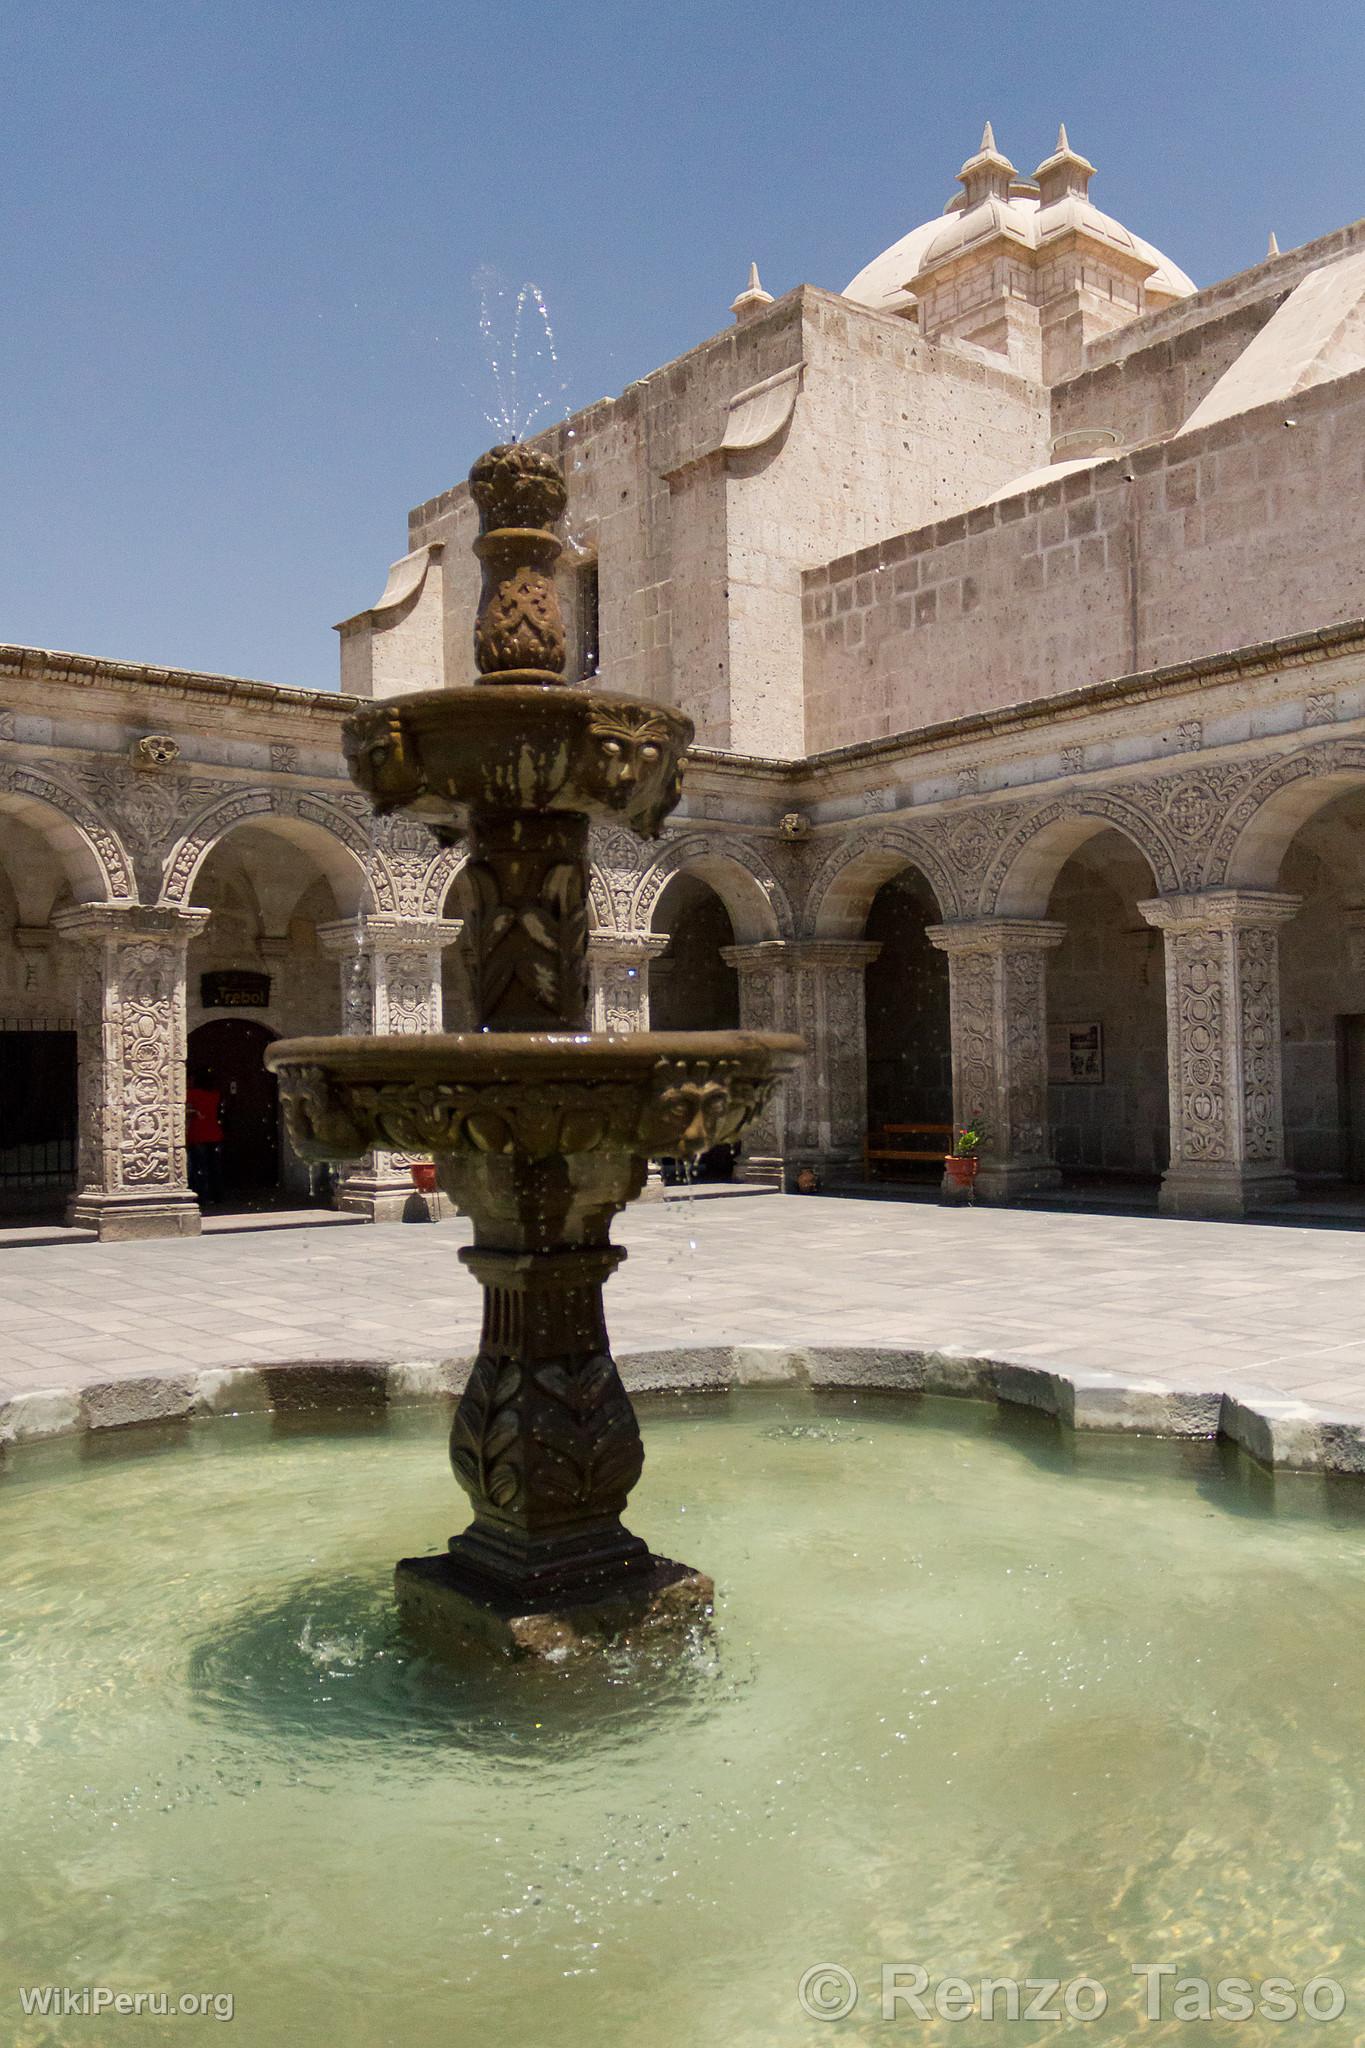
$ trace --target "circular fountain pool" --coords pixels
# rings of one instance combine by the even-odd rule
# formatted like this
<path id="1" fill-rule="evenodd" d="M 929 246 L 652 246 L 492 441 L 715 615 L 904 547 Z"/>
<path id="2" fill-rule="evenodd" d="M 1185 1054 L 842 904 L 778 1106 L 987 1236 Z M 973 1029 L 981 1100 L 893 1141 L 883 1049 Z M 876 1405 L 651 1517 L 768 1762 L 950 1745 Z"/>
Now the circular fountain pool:
<path id="1" fill-rule="evenodd" d="M 719 1404 L 656 1404 L 633 1520 L 658 1549 L 702 1563 L 719 1585 L 716 1624 L 680 1657 L 627 1652 L 559 1666 L 433 1663 L 404 1644 L 390 1602 L 393 1558 L 442 1543 L 464 1506 L 436 1449 L 448 1418 L 435 1407 L 334 1424 L 253 1418 L 34 1447 L 13 1454 L 0 1491 L 0 1547 L 8 1590 L 0 1635 L 0 1720 L 7 1819 L 0 1877 L 2 2038 L 24 2043 L 185 2040 L 184 2018 L 22 2017 L 21 1987 L 231 1997 L 237 2039 L 272 2044 L 685 2044 L 897 2039 L 880 2009 L 882 1965 L 919 1965 L 931 1984 L 927 2021 L 902 2002 L 898 2031 L 957 2042 L 997 2039 L 1001 2026 L 938 2017 L 932 1989 L 943 1976 L 1096 1980 L 1109 1994 L 1101 2019 L 1062 2018 L 1048 2038 L 1131 2039 L 1145 1998 L 1134 1964 L 1173 1963 L 1183 1977 L 1340 1981 L 1347 2012 L 1327 2033 L 1356 2039 L 1365 2007 L 1365 1816 L 1359 1736 L 1365 1645 L 1361 1494 L 1350 1481 L 1269 1480 L 1221 1446 L 1062 1436 L 1049 1424 L 969 1404 L 749 1392 Z M 803 2013 L 797 1982 L 824 1963 L 850 1972 L 861 2002 L 835 2027 Z M 1255 2015 L 1216 2039 L 1283 2040 L 1283 2025 Z M 838 1979 L 808 1985 L 810 2002 L 839 2003 Z M 1173 2016 L 1149 2036 L 1187 2037 Z"/>

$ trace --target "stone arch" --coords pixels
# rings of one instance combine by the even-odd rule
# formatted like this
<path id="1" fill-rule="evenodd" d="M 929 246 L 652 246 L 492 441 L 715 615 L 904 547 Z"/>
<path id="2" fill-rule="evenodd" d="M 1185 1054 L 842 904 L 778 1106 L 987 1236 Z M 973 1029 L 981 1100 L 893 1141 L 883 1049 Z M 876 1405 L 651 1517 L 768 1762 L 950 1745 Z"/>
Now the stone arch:
<path id="1" fill-rule="evenodd" d="M 426 917 L 438 918 L 446 914 L 444 907 L 467 862 L 468 856 L 465 847 L 439 847 L 421 877 L 421 914 Z"/>
<path id="2" fill-rule="evenodd" d="M 314 794 L 298 795 L 284 788 L 249 788 L 217 798 L 195 817 L 172 850 L 164 868 L 163 899 L 172 905 L 188 904 L 202 863 L 222 838 L 236 826 L 249 822 L 264 824 L 309 852 L 331 881 L 342 917 L 363 908 L 397 914 L 400 906 L 390 865 L 383 853 L 373 846 L 362 826 L 343 809 Z"/>
<path id="3" fill-rule="evenodd" d="M 754 846 L 733 837 L 696 833 L 670 841 L 639 878 L 631 903 L 632 929 L 650 930 L 656 907 L 666 885 L 684 870 L 706 882 L 726 906 L 739 945 L 792 935 L 793 925 L 788 895 Z"/>
<path id="4" fill-rule="evenodd" d="M 1105 829 L 1115 829 L 1128 839 L 1148 863 L 1159 893 L 1172 893 L 1188 883 L 1168 842 L 1138 805 L 1124 796 L 1095 790 L 1048 803 L 1028 814 L 1001 847 L 983 885 L 981 902 L 983 915 L 1044 918 L 1055 881 L 1069 857 L 1086 841 Z"/>
<path id="5" fill-rule="evenodd" d="M 595 865 L 590 865 L 588 878 L 589 892 L 589 916 L 591 929 L 598 932 L 612 932 L 615 928 L 615 924 L 611 894 L 604 877 Z"/>
<path id="6" fill-rule="evenodd" d="M 1210 884 L 1275 889 L 1283 859 L 1300 828 L 1318 811 L 1349 791 L 1365 786 L 1365 744 L 1341 740 L 1272 763 L 1253 780 L 1226 817 L 1208 856 L 1205 873 Z"/>
<path id="7" fill-rule="evenodd" d="M 128 901 L 137 895 L 133 864 L 119 834 L 82 798 L 43 771 L 23 764 L 5 764 L 0 770 L 0 806 L 30 825 L 48 843 L 67 876 L 76 902 Z"/>
<path id="8" fill-rule="evenodd" d="M 935 851 L 921 836 L 902 826 L 888 826 L 837 847 L 818 870 L 807 897 L 807 928 L 819 938 L 855 939 L 861 936 L 874 898 L 882 886 L 907 866 L 917 868 L 934 895 L 941 920 L 951 920 L 961 914 L 958 893 L 949 872 Z"/>

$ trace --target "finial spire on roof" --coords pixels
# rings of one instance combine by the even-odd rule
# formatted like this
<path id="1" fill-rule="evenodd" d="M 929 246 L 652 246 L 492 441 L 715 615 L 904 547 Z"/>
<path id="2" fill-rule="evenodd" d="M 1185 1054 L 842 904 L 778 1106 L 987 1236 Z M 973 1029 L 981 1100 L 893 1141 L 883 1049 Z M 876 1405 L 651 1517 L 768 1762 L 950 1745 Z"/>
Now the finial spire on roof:
<path id="1" fill-rule="evenodd" d="M 1034 175 L 1040 189 L 1040 203 L 1045 207 L 1073 192 L 1085 197 L 1090 179 L 1094 174 L 1094 166 L 1070 145 L 1065 123 L 1060 123 L 1055 151 L 1039 165 Z"/>
<path id="2" fill-rule="evenodd" d="M 1267 258 L 1277 256 L 1281 253 L 1276 234 L 1273 228 L 1269 234 L 1267 252 Z"/>
<path id="3" fill-rule="evenodd" d="M 980 149 L 965 161 L 957 175 L 964 187 L 967 207 L 974 207 L 988 197 L 1008 198 L 1010 181 L 1015 177 L 1015 167 L 996 145 L 992 123 L 988 119 L 984 126 Z"/>
<path id="4" fill-rule="evenodd" d="M 773 302 L 773 296 L 762 287 L 757 262 L 751 260 L 748 284 L 731 305 L 731 310 L 736 320 L 741 323 L 753 317 Z"/>

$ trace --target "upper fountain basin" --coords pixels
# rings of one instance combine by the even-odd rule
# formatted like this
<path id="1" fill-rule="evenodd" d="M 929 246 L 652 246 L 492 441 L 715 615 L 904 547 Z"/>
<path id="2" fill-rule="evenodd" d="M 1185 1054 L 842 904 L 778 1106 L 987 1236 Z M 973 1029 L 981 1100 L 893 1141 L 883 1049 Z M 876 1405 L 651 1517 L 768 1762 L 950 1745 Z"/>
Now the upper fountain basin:
<path id="1" fill-rule="evenodd" d="M 413 810 L 440 834 L 464 832 L 470 812 L 566 812 L 617 819 L 645 838 L 655 838 L 681 792 L 682 758 L 695 733 L 690 717 L 670 706 L 598 689 L 500 680 L 395 698 L 353 715 L 345 724 L 343 741 L 353 781 L 370 796 L 377 813 Z"/>
<path id="2" fill-rule="evenodd" d="M 304 1159 L 345 1160 L 377 1147 L 416 1153 L 516 1154 L 532 1160 L 597 1151 L 636 1156 L 688 1156 L 734 1139 L 766 1102 L 780 1076 L 796 1066 L 804 1041 L 792 1035 L 741 1031 L 596 1034 L 547 1031 L 305 1038 L 275 1042 L 265 1052 L 266 1065 L 278 1075 L 291 1141 Z"/>

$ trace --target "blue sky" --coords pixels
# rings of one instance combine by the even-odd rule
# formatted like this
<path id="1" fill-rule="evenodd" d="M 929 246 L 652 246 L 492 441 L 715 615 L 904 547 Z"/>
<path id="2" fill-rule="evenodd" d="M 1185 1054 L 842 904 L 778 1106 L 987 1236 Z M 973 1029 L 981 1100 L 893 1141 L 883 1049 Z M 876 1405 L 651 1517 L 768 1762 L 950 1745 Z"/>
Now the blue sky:
<path id="1" fill-rule="evenodd" d="M 497 0 L 340 0 L 44 2 L 0 14 L 0 70 L 7 84 L 0 153 L 7 300 L 0 318 L 0 639 L 325 687 L 336 682 L 334 621 L 374 600 L 405 539 L 406 509 L 455 481 L 488 439 L 492 389 L 479 344 L 474 274 L 484 265 L 543 288 L 555 330 L 565 403 L 592 403 L 722 328 L 752 255 L 774 294 L 804 280 L 837 289 L 879 249 L 943 205 L 988 116 L 1002 148 L 1026 171 L 1050 148 L 1059 118 L 1099 170 L 1093 197 L 1206 283 L 1259 259 L 1272 225 L 1285 249 L 1364 214 L 1365 8 L 1333 0 L 1292 11 L 1251 0 L 1054 8 L 986 2 L 966 11 L 892 0 L 812 4 Z"/>

